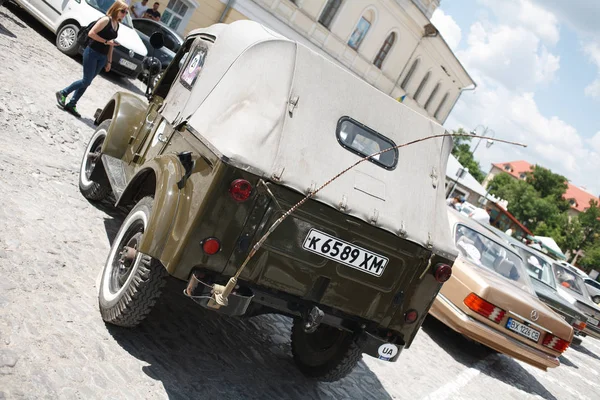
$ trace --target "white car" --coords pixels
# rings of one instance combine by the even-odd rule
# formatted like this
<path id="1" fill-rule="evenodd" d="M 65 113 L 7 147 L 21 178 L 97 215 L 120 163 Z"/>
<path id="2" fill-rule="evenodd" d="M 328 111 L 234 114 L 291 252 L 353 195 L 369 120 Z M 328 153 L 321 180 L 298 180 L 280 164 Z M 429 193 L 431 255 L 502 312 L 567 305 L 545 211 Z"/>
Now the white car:
<path id="1" fill-rule="evenodd" d="M 600 282 L 599 282 L 588 277 L 583 279 L 586 286 L 588 292 L 594 303 L 599 304 L 600 304 Z"/>
<path id="2" fill-rule="evenodd" d="M 104 16 L 115 0 L 12 0 L 28 12 L 57 35 L 56 44 L 59 50 L 68 55 L 72 56 L 82 51 L 76 40 L 79 30 L 84 27 Z M 120 26 L 116 41 L 121 45 L 114 48 L 111 70 L 121 75 L 136 78 L 142 69 L 141 64 L 147 53 L 146 47 L 132 26 L 131 17 L 127 15 Z"/>

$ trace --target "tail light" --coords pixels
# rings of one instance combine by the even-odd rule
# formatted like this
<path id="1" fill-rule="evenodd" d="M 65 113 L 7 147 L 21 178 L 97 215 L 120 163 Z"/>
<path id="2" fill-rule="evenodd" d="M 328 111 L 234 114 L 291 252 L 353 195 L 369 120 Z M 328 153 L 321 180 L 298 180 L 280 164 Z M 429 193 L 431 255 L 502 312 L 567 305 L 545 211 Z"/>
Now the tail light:
<path id="1" fill-rule="evenodd" d="M 452 269 L 449 265 L 441 263 L 437 263 L 434 268 L 433 271 L 435 278 L 439 283 L 443 283 L 449 280 L 452 274 Z"/>
<path id="2" fill-rule="evenodd" d="M 576 322 L 573 326 L 577 329 L 581 331 L 585 329 L 587 325 L 586 322 L 578 321 L 576 321 Z"/>
<path id="3" fill-rule="evenodd" d="M 503 318 L 506 313 L 504 310 L 485 300 L 481 298 L 474 293 L 470 293 L 465 299 L 464 302 L 467 307 L 472 310 L 494 322 L 499 323 Z"/>
<path id="4" fill-rule="evenodd" d="M 220 249 L 220 243 L 218 239 L 214 238 L 206 238 L 202 243 L 202 247 L 204 252 L 209 255 L 213 255 L 217 253 Z"/>
<path id="5" fill-rule="evenodd" d="M 545 346 L 555 350 L 562 353 L 563 352 L 567 350 L 570 344 L 568 341 L 559 338 L 555 336 L 547 333 L 542 343 Z"/>
<path id="6" fill-rule="evenodd" d="M 413 323 L 417 320 L 418 316 L 418 314 L 416 310 L 410 310 L 406 312 L 404 316 L 405 322 L 409 324 Z"/>
<path id="7" fill-rule="evenodd" d="M 238 202 L 243 202 L 247 200 L 251 196 L 252 192 L 252 186 L 247 180 L 241 179 L 236 179 L 230 184 L 229 192 L 233 199 Z"/>

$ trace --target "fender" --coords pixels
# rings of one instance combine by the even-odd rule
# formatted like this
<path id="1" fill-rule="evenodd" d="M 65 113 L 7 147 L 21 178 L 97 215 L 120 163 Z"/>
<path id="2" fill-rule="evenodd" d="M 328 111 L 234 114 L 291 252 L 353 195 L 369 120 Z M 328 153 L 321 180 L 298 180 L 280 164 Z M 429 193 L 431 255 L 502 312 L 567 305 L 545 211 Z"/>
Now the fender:
<path id="1" fill-rule="evenodd" d="M 186 196 L 187 188 L 179 189 L 177 184 L 186 172 L 175 154 L 157 156 L 142 166 L 130 181 L 115 206 L 125 205 L 138 200 L 145 195 L 154 195 L 154 202 L 152 212 L 146 231 L 140 244 L 138 250 L 160 260 L 165 245 L 169 238 L 178 210 L 181 196 Z"/>
<path id="2" fill-rule="evenodd" d="M 143 125 L 145 115 L 147 114 L 148 105 L 145 101 L 132 94 L 123 92 L 116 92 L 96 119 L 97 125 L 107 119 L 113 118 L 107 132 L 107 136 L 102 147 L 102 153 L 119 159 L 123 159 L 129 144 L 131 137 L 134 137 L 139 128 Z"/>

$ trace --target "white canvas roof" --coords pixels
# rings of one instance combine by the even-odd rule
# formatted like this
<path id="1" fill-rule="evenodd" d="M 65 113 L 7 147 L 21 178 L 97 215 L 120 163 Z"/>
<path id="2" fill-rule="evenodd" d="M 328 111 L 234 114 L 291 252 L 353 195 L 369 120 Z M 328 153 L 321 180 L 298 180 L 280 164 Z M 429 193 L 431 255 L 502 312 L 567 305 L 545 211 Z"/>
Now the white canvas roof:
<path id="1" fill-rule="evenodd" d="M 192 32 L 192 34 L 211 31 L 217 39 L 210 49 L 200 76 L 190 94 L 183 86 L 175 84 L 169 96 L 190 96 L 182 116 L 189 116 L 189 125 L 216 151 L 236 165 L 248 169 L 265 178 L 303 193 L 316 188 L 359 159 L 358 155 L 341 146 L 335 131 L 342 117 L 350 117 L 399 144 L 445 132 L 442 126 L 401 104 L 318 54 L 295 42 L 284 38 L 251 21 L 239 21 L 235 23 Z M 450 234 L 444 198 L 444 175 L 452 141 L 447 137 L 425 141 L 399 150 L 397 166 L 391 171 L 371 162 L 364 162 L 318 193 L 315 199 L 341 211 L 425 246 L 431 245 L 436 252 L 455 258 L 456 252 Z M 291 99 L 297 99 L 297 106 L 290 105 Z"/>

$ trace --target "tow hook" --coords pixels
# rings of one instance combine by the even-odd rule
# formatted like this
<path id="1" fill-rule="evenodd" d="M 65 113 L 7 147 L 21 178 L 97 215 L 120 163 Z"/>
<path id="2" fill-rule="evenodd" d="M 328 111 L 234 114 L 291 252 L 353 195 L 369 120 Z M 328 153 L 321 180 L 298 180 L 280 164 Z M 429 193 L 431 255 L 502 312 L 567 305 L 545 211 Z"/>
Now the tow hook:
<path id="1" fill-rule="evenodd" d="M 314 333 L 317 329 L 321 323 L 324 316 L 324 312 L 320 309 L 318 307 L 314 306 L 307 315 L 304 316 L 304 331 L 307 333 Z"/>

